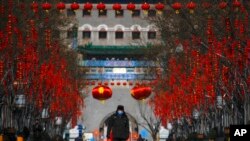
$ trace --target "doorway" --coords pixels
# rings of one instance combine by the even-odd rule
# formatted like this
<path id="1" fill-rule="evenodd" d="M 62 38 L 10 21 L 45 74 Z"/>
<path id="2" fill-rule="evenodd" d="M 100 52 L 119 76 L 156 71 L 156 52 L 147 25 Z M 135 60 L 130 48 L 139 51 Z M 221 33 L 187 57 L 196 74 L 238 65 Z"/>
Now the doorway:
<path id="1" fill-rule="evenodd" d="M 129 137 L 128 141 L 136 141 L 138 136 L 138 124 L 135 118 L 130 114 L 126 112 L 127 116 L 129 120 L 130 137 Z M 107 131 L 107 125 L 108 119 L 116 112 L 112 112 L 108 114 L 103 118 L 103 119 L 100 124 L 99 129 L 99 137 L 98 141 L 106 141 Z"/>

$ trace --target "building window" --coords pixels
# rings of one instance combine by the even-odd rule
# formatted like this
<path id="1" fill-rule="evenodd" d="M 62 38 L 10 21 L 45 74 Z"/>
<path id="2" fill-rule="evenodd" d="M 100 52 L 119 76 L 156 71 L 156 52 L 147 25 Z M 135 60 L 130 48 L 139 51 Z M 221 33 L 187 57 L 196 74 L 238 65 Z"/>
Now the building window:
<path id="1" fill-rule="evenodd" d="M 99 10 L 99 16 L 107 16 L 107 10 Z"/>
<path id="2" fill-rule="evenodd" d="M 118 39 L 122 39 L 123 37 L 123 32 L 121 31 L 116 31 L 115 34 L 115 38 Z"/>
<path id="3" fill-rule="evenodd" d="M 133 31 L 132 33 L 132 37 L 133 41 L 135 39 L 140 39 L 140 32 L 138 31 Z"/>
<path id="4" fill-rule="evenodd" d="M 140 17 L 140 10 L 133 10 L 132 17 Z"/>
<path id="5" fill-rule="evenodd" d="M 91 32 L 89 31 L 83 31 L 82 34 L 82 38 L 85 39 L 90 39 L 91 37 Z"/>
<path id="6" fill-rule="evenodd" d="M 107 37 L 107 32 L 105 31 L 99 31 L 99 39 L 106 39 Z"/>
<path id="7" fill-rule="evenodd" d="M 156 39 L 156 32 L 154 31 L 149 31 L 148 34 L 148 39 Z"/>
<path id="8" fill-rule="evenodd" d="M 122 10 L 119 10 L 115 11 L 115 16 L 118 17 L 122 17 L 124 15 L 124 11 Z"/>
<path id="9" fill-rule="evenodd" d="M 148 17 L 155 17 L 156 15 L 156 10 L 152 10 L 152 9 L 148 11 Z"/>
<path id="10" fill-rule="evenodd" d="M 73 10 L 69 9 L 67 9 L 67 16 L 74 16 L 75 14 L 75 12 Z"/>
<path id="11" fill-rule="evenodd" d="M 90 10 L 86 10 L 84 9 L 82 13 L 84 17 L 85 16 L 91 16 L 91 11 Z"/>

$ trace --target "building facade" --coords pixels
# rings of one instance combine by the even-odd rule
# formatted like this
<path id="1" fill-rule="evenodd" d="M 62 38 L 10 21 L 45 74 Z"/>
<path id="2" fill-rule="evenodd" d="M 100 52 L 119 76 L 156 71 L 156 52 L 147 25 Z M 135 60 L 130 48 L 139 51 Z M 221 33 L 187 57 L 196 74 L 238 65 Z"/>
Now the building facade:
<path id="1" fill-rule="evenodd" d="M 105 139 L 106 133 L 106 127 L 105 123 L 108 118 L 116 109 L 117 105 L 124 105 L 126 113 L 129 115 L 131 136 L 133 136 L 132 133 L 142 131 L 143 129 L 140 125 L 144 122 L 140 116 L 139 101 L 133 99 L 130 93 L 130 89 L 134 87 L 138 83 L 149 83 L 155 79 L 155 73 L 150 69 L 159 67 L 152 61 L 141 60 L 145 52 L 144 52 L 151 44 L 160 44 L 158 30 L 153 24 L 149 22 L 149 19 L 158 16 L 157 11 L 154 7 L 154 3 L 150 4 L 151 9 L 147 11 L 141 10 L 141 4 L 139 3 L 135 4 L 136 9 L 132 11 L 127 9 L 128 2 L 124 1 L 121 10 L 117 11 L 113 10 L 113 3 L 105 4 L 106 8 L 105 10 L 99 10 L 96 8 L 98 3 L 93 3 L 93 10 L 83 10 L 83 3 L 80 3 L 80 9 L 73 11 L 69 8 L 71 4 L 67 4 L 65 14 L 74 21 L 65 29 L 63 31 L 61 35 L 72 48 L 77 48 L 79 53 L 79 66 L 85 72 L 83 76 L 87 81 L 83 91 L 86 95 L 83 116 L 79 121 L 79 123 L 83 123 L 86 127 L 86 132 L 98 133 L 98 140 Z M 95 99 L 91 95 L 91 91 L 94 87 L 107 82 L 114 95 L 103 103 Z"/>

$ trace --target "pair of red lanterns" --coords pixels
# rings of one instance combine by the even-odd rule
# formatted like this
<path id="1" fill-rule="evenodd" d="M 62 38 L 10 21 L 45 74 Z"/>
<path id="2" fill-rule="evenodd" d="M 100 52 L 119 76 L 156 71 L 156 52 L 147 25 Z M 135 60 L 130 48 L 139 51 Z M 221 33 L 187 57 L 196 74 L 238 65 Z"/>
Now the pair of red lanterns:
<path id="1" fill-rule="evenodd" d="M 151 87 L 147 86 L 137 86 L 131 89 L 131 95 L 134 99 L 139 100 L 143 100 L 147 98 L 151 95 L 152 90 Z M 96 86 L 96 87 L 92 89 L 92 95 L 95 99 L 100 100 L 106 100 L 112 97 L 112 92 L 111 88 L 110 88 L 106 86 Z"/>

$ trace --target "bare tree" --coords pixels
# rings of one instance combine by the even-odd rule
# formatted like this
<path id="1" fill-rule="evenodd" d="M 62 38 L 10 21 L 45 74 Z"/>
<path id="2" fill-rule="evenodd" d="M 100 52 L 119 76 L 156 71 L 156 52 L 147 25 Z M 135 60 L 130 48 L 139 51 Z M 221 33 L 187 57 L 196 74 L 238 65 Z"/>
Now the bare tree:
<path id="1" fill-rule="evenodd" d="M 150 134 L 153 140 L 153 141 L 157 141 L 158 139 L 158 133 L 160 128 L 161 122 L 160 118 L 156 117 L 152 109 L 152 107 L 151 107 L 145 102 L 140 102 L 139 100 L 138 104 L 139 112 L 140 112 L 140 116 L 142 120 L 141 122 L 138 122 L 139 125 L 147 130 Z"/>

